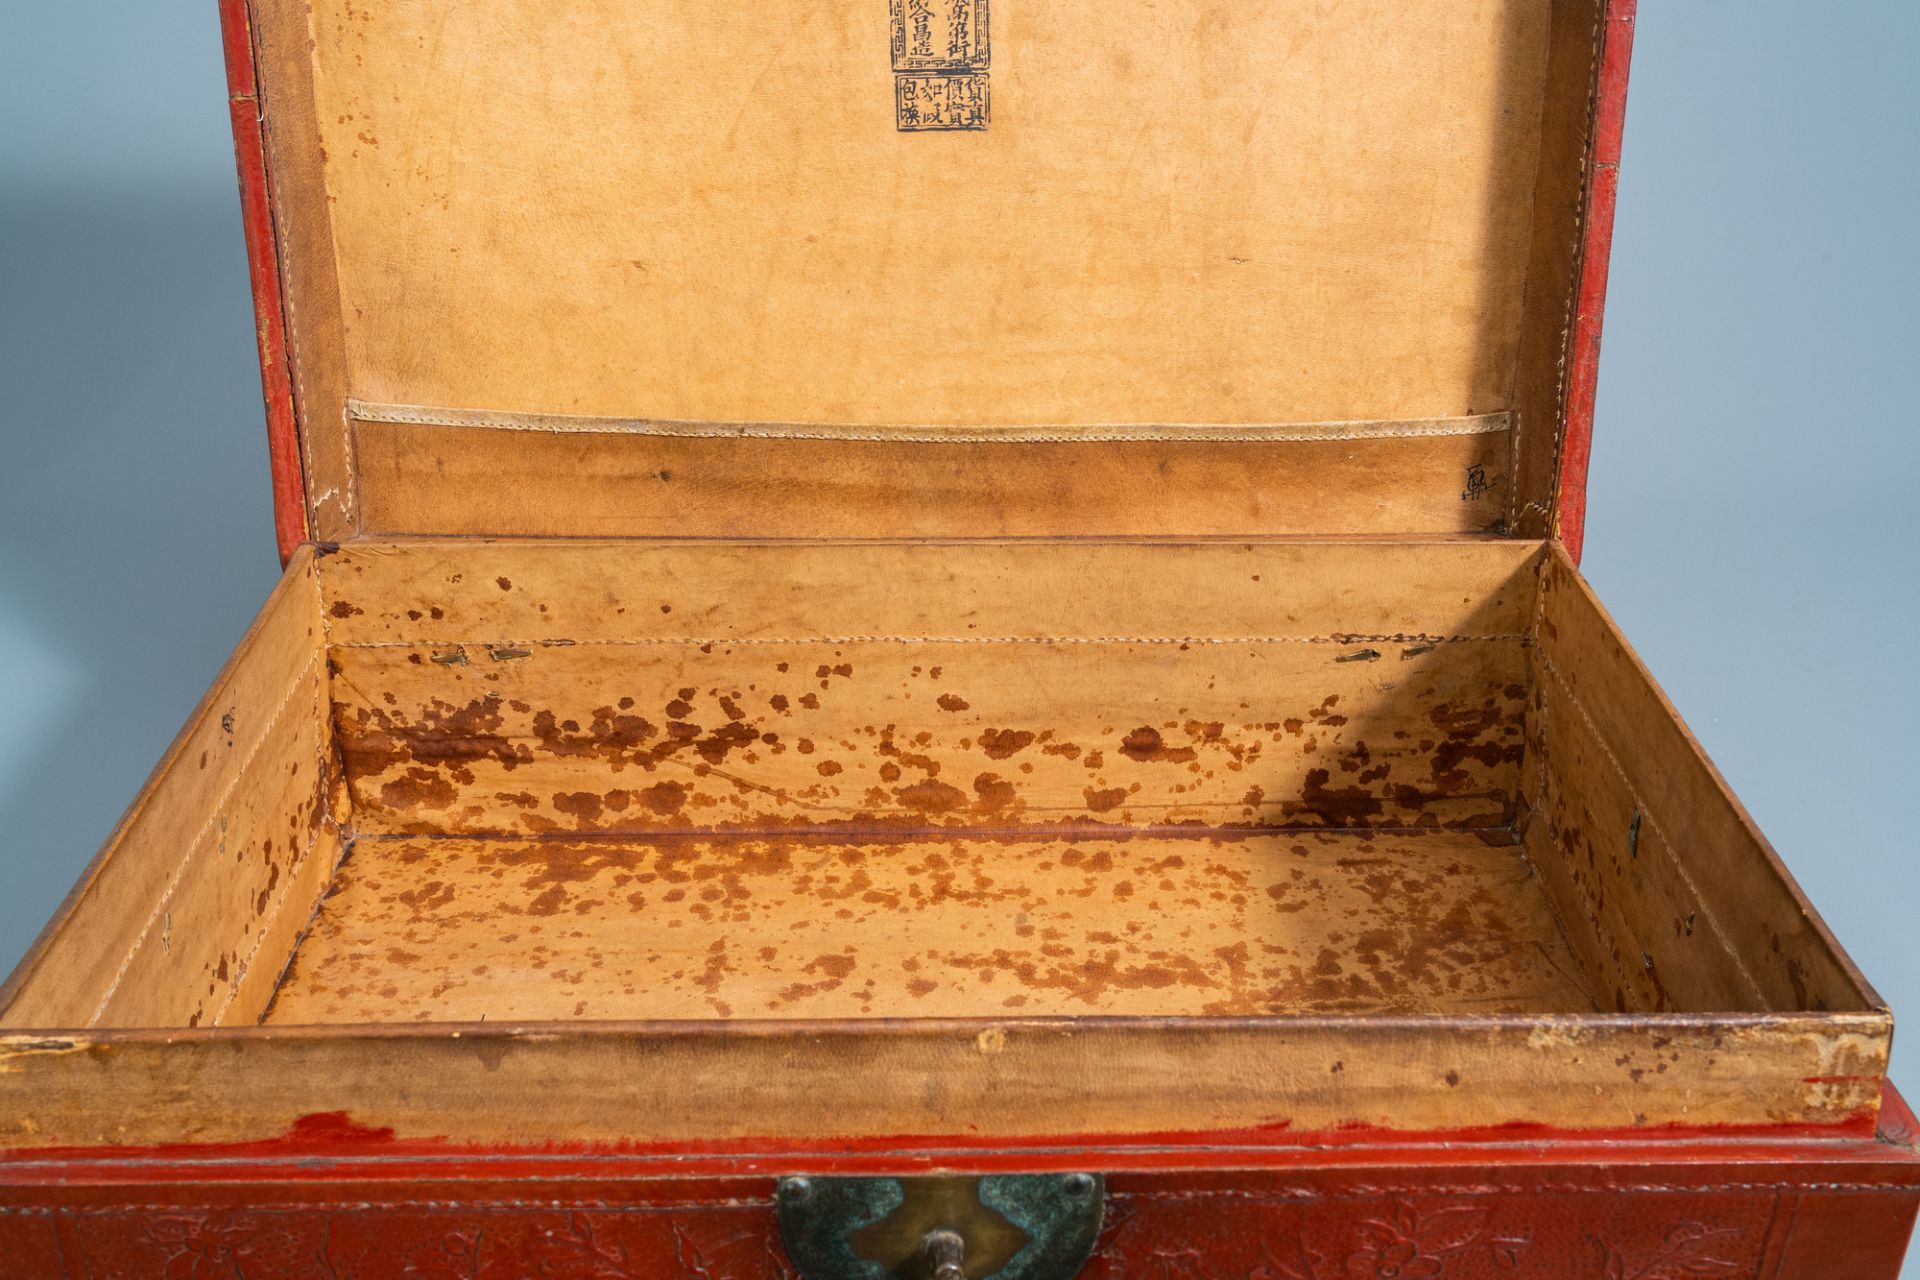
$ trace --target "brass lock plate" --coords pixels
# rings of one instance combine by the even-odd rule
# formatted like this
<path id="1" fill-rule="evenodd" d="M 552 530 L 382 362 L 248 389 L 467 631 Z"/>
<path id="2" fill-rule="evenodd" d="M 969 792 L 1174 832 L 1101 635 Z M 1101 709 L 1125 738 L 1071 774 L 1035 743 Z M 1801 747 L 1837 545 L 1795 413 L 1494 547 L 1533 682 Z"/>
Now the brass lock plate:
<path id="1" fill-rule="evenodd" d="M 1069 1174 L 886 1178 L 790 1177 L 778 1183 L 775 1209 L 788 1254 L 804 1280 L 1069 1280 L 1090 1257 L 1101 1224 L 1105 1186 L 1098 1174 Z"/>

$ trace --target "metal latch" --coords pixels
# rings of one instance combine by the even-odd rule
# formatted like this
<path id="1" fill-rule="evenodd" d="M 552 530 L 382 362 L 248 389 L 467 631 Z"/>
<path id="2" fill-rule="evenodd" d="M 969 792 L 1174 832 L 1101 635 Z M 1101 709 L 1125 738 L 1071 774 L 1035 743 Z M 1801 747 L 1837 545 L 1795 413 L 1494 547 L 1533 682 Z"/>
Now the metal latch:
<path id="1" fill-rule="evenodd" d="M 790 1177 L 780 1180 L 775 1208 L 787 1252 L 804 1280 L 1068 1280 L 1085 1264 L 1096 1242 L 1103 1212 L 1104 1182 L 1097 1174 L 1073 1173 L 1041 1175 L 938 1176 L 897 1178 Z"/>

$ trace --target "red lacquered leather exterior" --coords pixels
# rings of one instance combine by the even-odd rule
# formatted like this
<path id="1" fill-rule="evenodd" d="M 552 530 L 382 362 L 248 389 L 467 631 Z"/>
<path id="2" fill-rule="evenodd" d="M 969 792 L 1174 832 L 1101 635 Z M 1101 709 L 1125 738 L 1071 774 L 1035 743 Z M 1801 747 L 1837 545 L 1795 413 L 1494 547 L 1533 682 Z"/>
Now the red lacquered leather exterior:
<path id="1" fill-rule="evenodd" d="M 1630 64 L 1638 0 L 1609 0 L 1605 14 L 1592 140 L 1587 161 L 1588 187 L 1575 309 L 1571 329 L 1564 411 L 1567 419 L 1558 466 L 1558 497 L 1555 532 L 1577 565 L 1582 555 L 1587 501 L 1587 483 L 1596 400 L 1602 326 L 1615 217 Z"/>
<path id="2" fill-rule="evenodd" d="M 219 0 L 245 237 L 254 299 L 257 340 L 268 431 L 277 543 L 283 566 L 307 534 L 304 474 L 297 434 L 294 397 L 270 185 L 247 0 Z"/>
<path id="3" fill-rule="evenodd" d="M 792 1276 L 775 1224 L 771 1198 L 778 1175 L 1085 1168 L 1109 1173 L 1107 1219 L 1086 1280 L 1465 1280 L 1509 1276 L 1548 1280 L 1895 1280 L 1920 1198 L 1920 1169 L 1911 1117 L 1891 1091 L 1879 1133 L 1869 1137 L 1674 1135 L 1625 1142 L 1572 1135 L 1507 1143 L 1390 1137 L 1212 1147 L 1201 1141 L 1097 1150 L 1035 1145 L 845 1154 L 826 1147 L 773 1154 L 469 1152 L 415 1145 L 388 1155 L 379 1135 L 321 1123 L 274 1149 L 0 1159 L 0 1254 L 9 1280 L 163 1277 L 168 1280 L 473 1278 L 595 1280 L 680 1276 L 725 1280 Z"/>

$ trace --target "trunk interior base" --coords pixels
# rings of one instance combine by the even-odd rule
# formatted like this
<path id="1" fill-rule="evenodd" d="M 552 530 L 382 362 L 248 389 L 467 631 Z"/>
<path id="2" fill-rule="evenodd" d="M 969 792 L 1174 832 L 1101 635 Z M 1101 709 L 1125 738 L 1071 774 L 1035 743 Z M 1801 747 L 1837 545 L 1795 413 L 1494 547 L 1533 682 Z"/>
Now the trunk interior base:
<path id="1" fill-rule="evenodd" d="M 1176 1016 L 1407 1013 L 1582 1013 L 1596 1008 L 1543 889 L 1516 841 L 1490 832 L 1309 831 L 1140 835 L 1119 831 L 1047 838 L 933 833 L 885 838 L 672 836 L 503 840 L 394 838 L 356 842 L 263 1021 L 297 1024 L 753 1018 Z"/>

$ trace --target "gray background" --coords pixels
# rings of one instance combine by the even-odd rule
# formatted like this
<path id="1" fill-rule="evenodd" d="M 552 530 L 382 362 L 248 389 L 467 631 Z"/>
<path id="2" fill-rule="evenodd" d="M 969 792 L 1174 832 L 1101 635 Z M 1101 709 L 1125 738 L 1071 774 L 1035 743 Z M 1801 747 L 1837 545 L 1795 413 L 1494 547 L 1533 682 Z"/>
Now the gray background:
<path id="1" fill-rule="evenodd" d="M 1920 962 L 1909 932 L 1920 889 L 1907 802 L 1919 795 L 1920 682 L 1913 661 L 1920 443 L 1911 389 L 1920 270 L 1915 227 L 1920 6 L 1904 0 L 1812 6 L 1775 0 L 1648 0 L 1639 23 L 1597 423 L 1587 570 L 1620 622 L 1864 970 L 1896 1009 L 1920 1020 Z M 83 866 L 215 672 L 277 574 L 251 317 L 213 0 L 130 0 L 82 5 L 8 0 L 0 49 L 0 681 L 0 968 L 11 966 Z M 1897 1050 L 1895 1078 L 1920 1096 L 1920 1055 L 1910 1040 Z"/>

